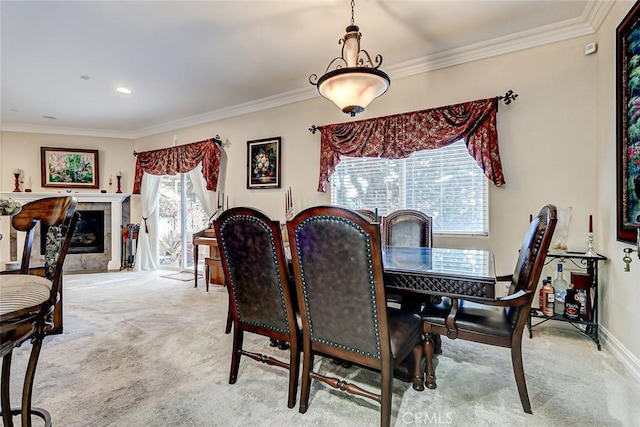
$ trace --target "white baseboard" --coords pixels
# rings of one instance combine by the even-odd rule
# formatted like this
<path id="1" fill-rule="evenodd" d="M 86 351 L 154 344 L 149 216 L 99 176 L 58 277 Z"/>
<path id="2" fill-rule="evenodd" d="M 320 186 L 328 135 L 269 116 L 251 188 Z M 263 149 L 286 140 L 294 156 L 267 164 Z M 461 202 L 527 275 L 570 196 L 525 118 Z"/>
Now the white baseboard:
<path id="1" fill-rule="evenodd" d="M 637 381 L 640 381 L 640 360 L 636 357 L 614 336 L 605 328 L 600 325 L 599 328 L 599 335 L 602 342 L 606 345 L 609 350 L 629 371 L 635 377 Z"/>

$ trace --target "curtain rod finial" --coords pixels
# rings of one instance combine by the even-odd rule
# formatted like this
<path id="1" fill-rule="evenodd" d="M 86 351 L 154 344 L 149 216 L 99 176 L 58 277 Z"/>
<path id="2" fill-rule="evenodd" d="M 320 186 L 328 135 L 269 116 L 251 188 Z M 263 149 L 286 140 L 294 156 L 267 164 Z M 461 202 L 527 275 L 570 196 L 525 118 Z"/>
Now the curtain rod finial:
<path id="1" fill-rule="evenodd" d="M 514 94 L 513 90 L 508 90 L 505 94 L 504 96 L 498 96 L 498 100 L 502 100 L 506 105 L 508 105 L 515 100 L 518 96 L 518 94 Z"/>
<path id="2" fill-rule="evenodd" d="M 312 125 L 308 130 L 313 134 L 314 134 L 318 131 L 322 129 L 322 127 L 314 125 Z"/>

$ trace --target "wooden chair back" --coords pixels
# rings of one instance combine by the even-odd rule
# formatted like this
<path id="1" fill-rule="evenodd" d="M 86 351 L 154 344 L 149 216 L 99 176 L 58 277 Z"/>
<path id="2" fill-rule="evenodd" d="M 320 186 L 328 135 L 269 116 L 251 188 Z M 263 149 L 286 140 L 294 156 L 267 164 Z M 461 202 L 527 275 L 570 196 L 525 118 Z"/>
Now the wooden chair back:
<path id="1" fill-rule="evenodd" d="M 432 247 L 433 242 L 432 231 L 432 218 L 428 215 L 418 210 L 408 209 L 402 209 L 390 213 L 384 219 L 384 241 L 385 245 L 412 247 Z"/>
<path id="2" fill-rule="evenodd" d="M 258 361 L 286 368 L 289 372 L 289 385 L 288 408 L 295 406 L 299 366 L 299 354 L 298 345 L 300 334 L 296 319 L 294 302 L 290 291 L 288 266 L 286 261 L 280 224 L 256 209 L 245 207 L 236 207 L 224 211 L 214 223 L 215 230 L 230 301 L 234 330 L 234 339 L 230 377 L 230 383 L 236 382 L 241 355 L 248 356 Z M 243 347 L 243 335 L 245 331 L 272 338 L 272 342 L 288 343 L 290 350 L 290 359 L 288 364 L 267 356 L 247 351 Z"/>
<path id="3" fill-rule="evenodd" d="M 22 257 L 21 274 L 29 274 L 30 263 L 36 225 L 43 223 L 49 226 L 47 234 L 45 252 L 45 277 L 52 281 L 51 304 L 56 304 L 61 285 L 63 265 L 80 215 L 76 212 L 77 200 L 70 196 L 39 199 L 25 204 L 20 212 L 12 217 L 12 226 L 18 231 L 26 233 Z"/>
<path id="4" fill-rule="evenodd" d="M 287 223 L 300 313 L 302 319 L 303 345 L 302 391 L 300 401 L 300 412 L 307 412 L 311 377 L 346 392 L 376 400 L 381 406 L 381 426 L 388 426 L 390 421 L 393 368 L 413 352 L 414 358 L 414 389 L 423 391 L 423 375 L 420 362 L 422 358 L 421 318 L 417 315 L 396 310 L 388 312 L 386 304 L 379 224 L 354 211 L 334 206 L 316 206 L 301 212 Z M 313 360 L 316 353 L 371 368 L 381 373 L 381 392 L 377 394 L 340 379 L 313 371 Z"/>

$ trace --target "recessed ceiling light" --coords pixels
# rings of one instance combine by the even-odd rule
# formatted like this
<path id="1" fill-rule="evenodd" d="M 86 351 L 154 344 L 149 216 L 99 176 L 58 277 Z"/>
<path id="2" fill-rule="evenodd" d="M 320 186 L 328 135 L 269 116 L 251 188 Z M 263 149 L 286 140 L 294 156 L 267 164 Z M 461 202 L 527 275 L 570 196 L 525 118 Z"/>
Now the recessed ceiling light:
<path id="1" fill-rule="evenodd" d="M 51 120 L 57 120 L 57 118 L 53 116 L 50 116 L 46 115 L 41 117 L 43 118 Z"/>
<path id="2" fill-rule="evenodd" d="M 117 87 L 117 91 L 124 94 L 131 94 L 131 90 L 125 87 Z"/>
<path id="3" fill-rule="evenodd" d="M 80 78 L 84 80 L 88 80 L 92 77 L 88 75 L 81 75 Z"/>

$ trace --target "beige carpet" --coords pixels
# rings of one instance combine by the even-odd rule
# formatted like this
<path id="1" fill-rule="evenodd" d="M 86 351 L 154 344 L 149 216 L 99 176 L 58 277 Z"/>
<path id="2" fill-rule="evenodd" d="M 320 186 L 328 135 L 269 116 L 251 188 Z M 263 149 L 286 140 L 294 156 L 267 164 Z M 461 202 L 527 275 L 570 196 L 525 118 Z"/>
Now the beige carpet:
<path id="1" fill-rule="evenodd" d="M 213 286 L 208 294 L 202 286 L 194 290 L 192 283 L 162 278 L 166 271 L 67 275 L 65 279 L 65 334 L 46 338 L 37 372 L 33 403 L 50 410 L 56 427 L 219 426 L 374 426 L 379 423 L 379 406 L 371 401 L 345 395 L 317 382 L 313 382 L 309 410 L 305 415 L 286 407 L 287 371 L 246 359 L 242 359 L 238 381 L 234 386 L 227 384 L 232 336 L 223 334 L 228 301 L 223 288 Z M 524 339 L 523 352 L 533 415 L 525 414 L 522 410 L 512 373 L 509 350 L 443 338 L 444 354 L 438 357 L 438 389 L 417 393 L 406 383 L 395 380 L 392 413 L 392 425 L 514 426 L 634 426 L 640 419 L 640 388 L 624 368 L 605 348 L 599 352 L 593 343 L 573 330 L 547 325 L 535 329 L 534 339 Z M 335 371 L 353 381 L 376 389 L 378 376 L 364 370 L 342 368 L 319 358 L 320 369 Z M 14 404 L 19 403 L 18 384 L 31 346 L 27 344 L 15 351 L 13 391 Z M 286 352 L 269 347 L 267 340 L 247 334 L 244 346 L 284 358 Z"/>

